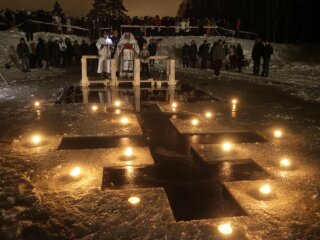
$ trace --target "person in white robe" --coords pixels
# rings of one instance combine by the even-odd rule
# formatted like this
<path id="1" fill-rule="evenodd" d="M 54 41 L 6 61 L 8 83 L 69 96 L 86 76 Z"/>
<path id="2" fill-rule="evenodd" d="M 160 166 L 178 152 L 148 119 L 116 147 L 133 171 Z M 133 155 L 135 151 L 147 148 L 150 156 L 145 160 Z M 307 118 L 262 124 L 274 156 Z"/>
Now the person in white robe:
<path id="1" fill-rule="evenodd" d="M 110 78 L 111 68 L 111 57 L 113 49 L 113 45 L 112 41 L 109 37 L 108 34 L 105 34 L 104 37 L 101 38 L 97 41 L 96 45 L 98 49 L 99 60 L 98 65 L 98 69 L 97 71 L 100 75 L 101 73 L 101 78 L 106 79 L 106 78 Z"/>
<path id="2" fill-rule="evenodd" d="M 114 58 L 117 60 L 118 66 L 119 76 L 122 77 L 133 77 L 134 73 L 134 59 L 139 56 L 139 54 L 140 50 L 137 42 L 133 34 L 127 32 L 122 35 L 122 36 L 118 43 Z"/>

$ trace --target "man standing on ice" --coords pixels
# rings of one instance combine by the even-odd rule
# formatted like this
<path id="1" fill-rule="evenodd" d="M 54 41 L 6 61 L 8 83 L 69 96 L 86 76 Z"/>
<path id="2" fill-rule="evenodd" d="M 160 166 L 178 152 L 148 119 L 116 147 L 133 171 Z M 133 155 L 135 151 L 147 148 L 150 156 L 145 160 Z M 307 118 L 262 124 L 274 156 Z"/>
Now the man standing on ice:
<path id="1" fill-rule="evenodd" d="M 22 64 L 22 71 L 27 72 L 31 71 L 28 69 L 30 68 L 29 64 L 29 60 L 30 52 L 29 48 L 24 39 L 23 37 L 22 39 L 21 37 L 20 42 L 17 46 L 17 53 L 21 60 Z"/>
<path id="2" fill-rule="evenodd" d="M 254 45 L 252 52 L 252 59 L 254 63 L 253 70 L 253 75 L 259 75 L 261 60 L 261 58 L 263 54 L 264 50 L 264 46 L 261 41 L 260 39 L 257 39 L 255 44 Z"/>
<path id="3" fill-rule="evenodd" d="M 218 77 L 220 76 L 221 66 L 222 68 L 222 63 L 226 56 L 226 52 L 224 47 L 223 46 L 222 40 L 219 40 L 217 45 L 216 46 L 213 50 L 213 54 L 214 70 L 214 75 Z"/>
<path id="4" fill-rule="evenodd" d="M 268 77 L 269 73 L 269 68 L 271 55 L 272 55 L 274 50 L 273 49 L 273 48 L 269 42 L 265 42 L 263 57 L 263 69 L 262 76 Z"/>
<path id="5" fill-rule="evenodd" d="M 118 64 L 119 76 L 122 77 L 133 77 L 134 69 L 134 62 L 135 56 L 139 56 L 139 54 L 140 50 L 137 42 L 132 33 L 127 32 L 122 35 L 122 36 L 117 46 L 116 52 L 114 58 L 118 60 Z"/>
<path id="6" fill-rule="evenodd" d="M 98 73 L 101 74 L 101 78 L 103 79 L 110 78 L 111 68 L 111 57 L 113 49 L 113 45 L 112 41 L 108 36 L 105 32 L 104 37 L 102 37 L 97 41 L 96 46 L 98 50 L 99 61 L 98 64 Z"/>

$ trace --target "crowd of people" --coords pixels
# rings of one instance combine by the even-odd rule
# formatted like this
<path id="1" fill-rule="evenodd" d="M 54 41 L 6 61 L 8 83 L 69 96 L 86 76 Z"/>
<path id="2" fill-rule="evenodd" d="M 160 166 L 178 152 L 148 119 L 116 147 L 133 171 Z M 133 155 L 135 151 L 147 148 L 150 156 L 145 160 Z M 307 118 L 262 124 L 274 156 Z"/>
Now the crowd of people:
<path id="1" fill-rule="evenodd" d="M 210 49 L 210 45 L 206 40 L 198 47 L 193 39 L 190 44 L 186 43 L 183 46 L 181 50 L 181 58 L 182 64 L 184 68 L 193 68 L 197 67 L 197 59 L 200 58 L 200 67 L 203 69 L 214 69 L 214 76 L 219 76 L 221 69 L 233 71 L 241 72 L 246 60 L 245 59 L 242 47 L 240 43 L 236 45 L 228 45 L 225 41 L 219 40 L 213 43 L 212 47 Z M 263 59 L 263 70 L 261 75 L 267 77 L 269 74 L 269 67 L 271 56 L 273 53 L 273 49 L 272 45 L 268 42 L 262 42 L 261 39 L 257 39 L 252 51 L 252 59 L 254 64 L 253 69 L 253 75 L 259 75 L 260 73 L 261 59 Z"/>
<path id="2" fill-rule="evenodd" d="M 53 14 L 53 13 L 41 10 L 36 11 L 18 10 L 14 11 L 8 9 L 0 10 L 0 31 L 4 31 L 16 27 L 20 30 L 26 32 L 27 40 L 32 40 L 32 32 L 74 33 L 80 35 L 89 35 L 98 37 L 100 29 L 107 28 L 119 31 L 123 30 L 124 31 L 128 30 L 142 33 L 146 36 L 163 36 L 186 35 L 220 35 L 237 36 L 240 28 L 239 23 L 231 24 L 225 19 L 203 18 L 189 18 L 185 19 L 177 17 L 161 17 L 157 16 L 153 17 L 149 16 L 139 17 L 133 17 L 125 16 L 97 18 L 87 17 L 76 18 L 68 16 L 62 13 L 60 14 Z M 230 31 L 220 29 L 219 31 L 211 28 L 214 26 L 218 26 L 227 29 L 235 29 Z M 123 25 L 128 26 L 127 28 L 120 29 Z M 132 28 L 132 26 L 141 26 L 141 28 Z"/>
<path id="3" fill-rule="evenodd" d="M 39 38 L 36 44 L 32 43 L 27 43 L 24 38 L 20 38 L 20 42 L 17 46 L 17 54 L 21 60 L 22 66 L 22 70 L 26 72 L 30 71 L 30 68 L 39 68 L 60 67 L 66 67 L 74 65 L 80 65 L 82 55 L 97 55 L 96 41 L 92 41 L 89 45 L 84 39 L 80 44 L 77 40 L 71 42 L 70 38 L 50 39 L 47 41 L 41 38 Z"/>

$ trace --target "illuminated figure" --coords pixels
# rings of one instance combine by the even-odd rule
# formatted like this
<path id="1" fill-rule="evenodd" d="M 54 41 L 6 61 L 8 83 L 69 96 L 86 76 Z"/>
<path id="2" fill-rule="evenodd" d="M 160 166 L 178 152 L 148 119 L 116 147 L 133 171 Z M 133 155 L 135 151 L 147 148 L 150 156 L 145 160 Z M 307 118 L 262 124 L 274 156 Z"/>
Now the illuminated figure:
<path id="1" fill-rule="evenodd" d="M 104 34 L 104 37 L 103 37 L 98 40 L 96 45 L 98 49 L 99 60 L 98 67 L 98 73 L 101 74 L 101 78 L 103 79 L 110 78 L 111 68 L 111 57 L 113 50 L 113 45 L 112 41 L 108 36 L 108 34 Z"/>
<path id="2" fill-rule="evenodd" d="M 134 71 L 134 61 L 135 57 L 139 55 L 140 50 L 137 42 L 132 33 L 127 32 L 122 35 L 122 36 L 118 43 L 114 58 L 118 60 L 118 66 L 119 76 L 122 77 L 133 77 Z"/>

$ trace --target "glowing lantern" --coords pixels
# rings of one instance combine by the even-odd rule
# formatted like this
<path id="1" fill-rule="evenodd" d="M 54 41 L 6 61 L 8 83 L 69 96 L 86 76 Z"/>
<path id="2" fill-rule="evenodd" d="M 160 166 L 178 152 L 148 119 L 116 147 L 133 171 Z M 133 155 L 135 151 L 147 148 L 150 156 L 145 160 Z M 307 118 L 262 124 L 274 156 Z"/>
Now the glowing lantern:
<path id="1" fill-rule="evenodd" d="M 218 231 L 223 234 L 225 235 L 229 235 L 233 233 L 233 231 L 232 227 L 230 223 L 225 223 L 227 224 L 222 224 L 218 226 Z"/>
<path id="2" fill-rule="evenodd" d="M 128 201 L 129 203 L 133 205 L 136 205 L 140 203 L 140 198 L 135 196 L 131 197 L 128 199 Z"/>
<path id="3" fill-rule="evenodd" d="M 199 124 L 199 120 L 197 118 L 193 118 L 195 119 L 192 119 L 191 124 L 194 126 L 198 126 Z"/>
<path id="4" fill-rule="evenodd" d="M 125 149 L 124 154 L 125 156 L 129 158 L 132 157 L 133 153 L 133 149 L 130 147 L 129 147 Z"/>
<path id="5" fill-rule="evenodd" d="M 81 171 L 80 167 L 75 167 L 75 169 L 74 167 L 70 173 L 70 176 L 74 177 L 78 177 L 80 175 Z"/>
<path id="6" fill-rule="evenodd" d="M 266 184 L 262 186 L 262 188 L 261 186 L 259 190 L 260 192 L 261 193 L 265 195 L 269 195 L 271 192 L 271 188 L 269 184 Z"/>
<path id="7" fill-rule="evenodd" d="M 120 120 L 121 123 L 124 124 L 124 125 L 129 123 L 129 119 L 126 117 L 122 117 Z"/>
<path id="8" fill-rule="evenodd" d="M 121 106 L 121 102 L 118 100 L 114 102 L 114 106 L 116 107 L 120 107 Z"/>
<path id="9" fill-rule="evenodd" d="M 37 145 L 41 143 L 42 139 L 41 136 L 37 135 L 34 135 L 31 139 L 32 142 Z"/>
<path id="10" fill-rule="evenodd" d="M 283 135 L 281 130 L 278 130 L 274 131 L 274 137 L 277 138 L 281 138 L 282 136 Z"/>
<path id="11" fill-rule="evenodd" d="M 231 151 L 232 149 L 232 144 L 230 143 L 224 143 L 222 146 L 223 150 L 227 152 Z"/>
<path id="12" fill-rule="evenodd" d="M 40 102 L 36 101 L 34 104 L 35 107 L 39 107 L 40 106 Z"/>

